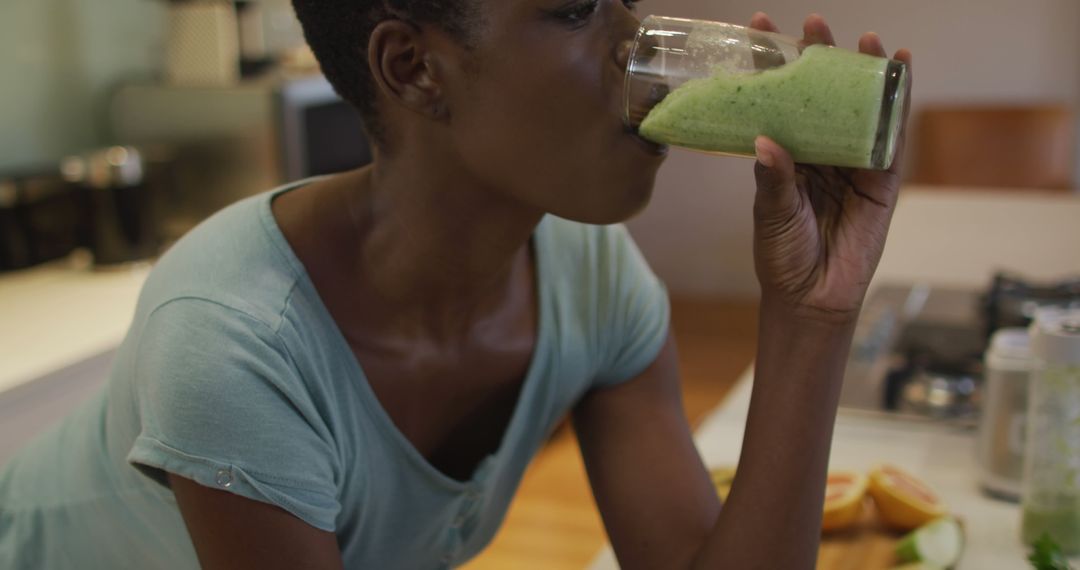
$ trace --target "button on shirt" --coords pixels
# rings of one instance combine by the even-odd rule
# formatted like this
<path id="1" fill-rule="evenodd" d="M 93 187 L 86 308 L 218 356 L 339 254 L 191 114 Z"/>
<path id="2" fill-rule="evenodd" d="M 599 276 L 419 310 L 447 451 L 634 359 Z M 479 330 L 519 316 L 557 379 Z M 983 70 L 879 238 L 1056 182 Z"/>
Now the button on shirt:
<path id="1" fill-rule="evenodd" d="M 118 353 L 107 388 L 12 460 L 0 474 L 0 569 L 198 568 L 194 550 L 166 479 L 168 473 L 279 507 L 319 529 L 336 533 L 346 568 L 421 569 L 455 566 L 477 554 L 495 535 L 527 464 L 565 413 L 589 390 L 633 379 L 655 359 L 668 331 L 667 295 L 622 226 L 591 226 L 547 216 L 534 231 L 539 310 L 537 343 L 518 400 L 499 449 L 481 462 L 468 482 L 452 479 L 433 467 L 396 428 L 368 385 L 362 369 L 274 220 L 270 206 L 273 196 L 304 186 L 302 182 L 240 201 L 215 215 L 184 237 L 157 263 L 140 296 L 134 321 Z"/>

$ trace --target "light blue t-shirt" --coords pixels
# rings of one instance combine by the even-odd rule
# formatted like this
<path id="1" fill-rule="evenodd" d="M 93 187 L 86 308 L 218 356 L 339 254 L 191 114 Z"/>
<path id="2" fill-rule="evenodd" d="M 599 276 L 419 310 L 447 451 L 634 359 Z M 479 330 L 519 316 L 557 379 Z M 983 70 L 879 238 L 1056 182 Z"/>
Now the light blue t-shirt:
<path id="1" fill-rule="evenodd" d="M 669 312 L 666 294 L 622 226 L 591 226 L 546 216 L 534 233 L 539 304 L 538 341 L 516 406 L 498 451 L 484 459 L 468 482 L 452 479 L 430 465 L 397 429 L 379 403 L 354 356 L 271 214 L 271 197 L 301 186 L 302 182 L 240 201 L 203 222 L 160 259 L 140 294 L 135 318 L 117 355 L 107 388 L 16 457 L 0 475 L 0 569 L 198 568 L 195 552 L 163 472 L 172 472 L 208 486 L 281 507 L 311 525 L 336 534 L 346 568 L 423 569 L 455 566 L 478 554 L 496 533 L 527 464 L 562 418 L 588 390 L 633 378 L 654 360 L 667 334 Z"/>

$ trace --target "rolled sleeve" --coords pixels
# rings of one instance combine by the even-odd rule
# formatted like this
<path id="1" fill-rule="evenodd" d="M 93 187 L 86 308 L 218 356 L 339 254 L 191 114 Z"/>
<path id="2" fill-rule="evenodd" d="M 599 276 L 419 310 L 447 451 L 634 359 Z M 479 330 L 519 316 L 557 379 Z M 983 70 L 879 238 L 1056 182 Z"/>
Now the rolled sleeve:
<path id="1" fill-rule="evenodd" d="M 620 225 L 607 228 L 606 243 L 602 249 L 606 254 L 600 261 L 608 266 L 606 273 L 609 277 L 601 290 L 598 301 L 604 341 L 603 363 L 594 380 L 593 387 L 612 386 L 636 377 L 655 361 L 668 335 L 670 316 L 670 304 L 665 286 L 653 272 L 625 228 Z"/>
<path id="2" fill-rule="evenodd" d="M 136 356 L 135 371 L 140 431 L 126 460 L 158 483 L 167 484 L 166 472 L 189 478 L 203 485 L 281 507 L 316 528 L 333 532 L 340 507 L 337 483 L 340 479 L 340 465 L 332 438 L 281 343 L 267 325 L 236 310 L 203 300 L 173 300 L 154 311 L 143 330 Z"/>

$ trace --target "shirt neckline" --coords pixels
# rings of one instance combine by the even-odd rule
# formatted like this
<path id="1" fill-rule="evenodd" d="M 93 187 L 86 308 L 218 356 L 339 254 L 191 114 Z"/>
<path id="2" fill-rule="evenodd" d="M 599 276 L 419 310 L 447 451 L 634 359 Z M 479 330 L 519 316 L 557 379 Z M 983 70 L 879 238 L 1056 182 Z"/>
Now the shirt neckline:
<path id="1" fill-rule="evenodd" d="M 361 365 L 323 301 L 303 264 L 285 237 L 272 212 L 272 202 L 275 197 L 317 181 L 324 177 L 315 177 L 291 183 L 265 193 L 260 201 L 260 217 L 269 237 L 297 275 L 298 283 L 312 296 L 321 321 L 333 329 L 332 337 L 337 349 L 345 352 L 350 374 L 359 380 L 347 383 L 357 391 L 358 398 L 371 415 L 376 426 L 386 434 L 414 467 L 435 484 L 455 492 L 473 491 L 486 480 L 494 465 L 509 454 L 509 446 L 518 436 L 527 415 L 526 402 L 534 401 L 540 378 L 540 364 L 548 351 L 549 315 L 550 301 L 549 292 L 544 285 L 549 265 L 546 256 L 548 249 L 545 237 L 546 218 L 542 220 L 533 233 L 534 253 L 534 273 L 537 301 L 536 343 L 509 422 L 495 451 L 481 459 L 468 480 L 454 479 L 433 466 L 397 427 L 378 399 Z"/>

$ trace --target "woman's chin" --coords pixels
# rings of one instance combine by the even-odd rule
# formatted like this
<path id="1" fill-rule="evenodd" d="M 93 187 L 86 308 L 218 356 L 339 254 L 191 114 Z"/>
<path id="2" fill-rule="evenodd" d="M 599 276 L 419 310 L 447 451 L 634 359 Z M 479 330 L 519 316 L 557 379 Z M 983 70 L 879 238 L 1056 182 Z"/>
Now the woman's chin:
<path id="1" fill-rule="evenodd" d="M 627 221 L 643 211 L 651 200 L 653 187 L 652 180 L 647 184 L 636 184 L 629 188 L 624 188 L 604 194 L 603 198 L 586 202 L 578 202 L 571 207 L 550 212 L 553 214 L 570 220 L 588 224 L 605 225 L 620 223 Z"/>

